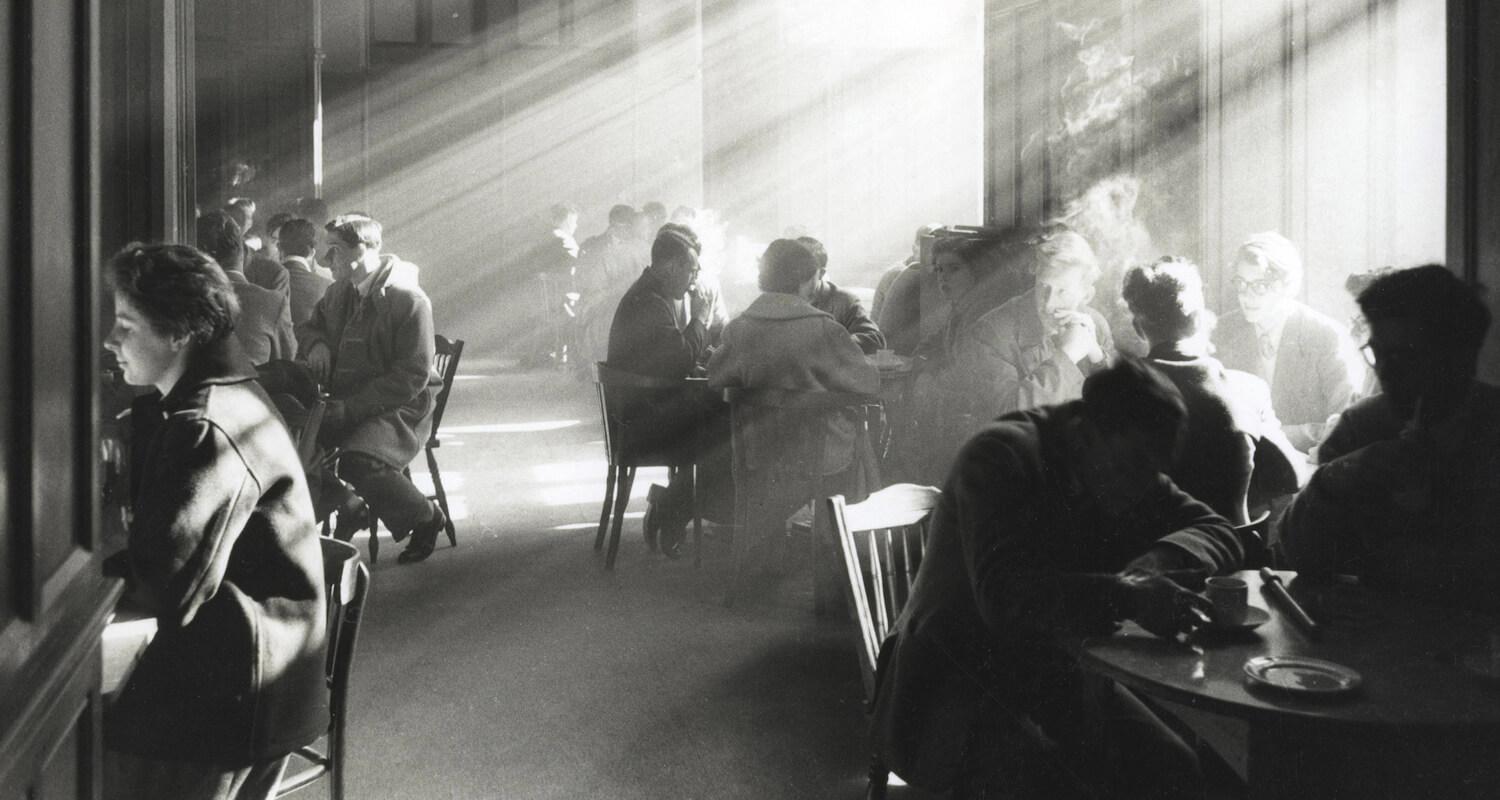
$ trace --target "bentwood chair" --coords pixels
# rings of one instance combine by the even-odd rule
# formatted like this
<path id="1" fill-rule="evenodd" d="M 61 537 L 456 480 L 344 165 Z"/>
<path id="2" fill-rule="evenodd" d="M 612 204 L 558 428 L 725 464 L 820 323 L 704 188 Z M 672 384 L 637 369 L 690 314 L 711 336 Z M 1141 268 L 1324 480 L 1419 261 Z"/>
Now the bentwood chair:
<path id="1" fill-rule="evenodd" d="M 330 721 L 323 748 L 310 745 L 298 748 L 289 758 L 288 767 L 301 767 L 288 776 L 284 774 L 272 796 L 278 798 L 284 797 L 326 776 L 330 800 L 343 800 L 345 793 L 346 728 L 348 721 L 348 686 L 356 649 L 359 626 L 368 592 L 370 577 L 368 568 L 358 560 L 358 552 L 352 545 L 329 537 L 320 537 L 323 554 L 325 586 L 327 593 L 327 643 L 326 678 L 329 690 Z"/>
<path id="2" fill-rule="evenodd" d="M 864 685 L 867 708 L 873 703 L 879 647 L 910 594 L 916 572 L 926 551 L 927 523 L 942 493 L 935 487 L 897 483 L 874 493 L 860 503 L 847 504 L 841 494 L 817 500 L 822 509 L 814 516 L 821 528 L 814 535 L 838 541 L 845 599 L 859 634 L 859 666 Z M 882 798 L 889 780 L 889 771 L 876 753 L 870 756 L 867 797 Z"/>
<path id="3" fill-rule="evenodd" d="M 697 492 L 697 466 L 690 454 L 697 451 L 696 440 L 686 446 L 664 447 L 663 432 L 657 424 L 659 418 L 648 419 L 631 413 L 633 409 L 651 406 L 660 409 L 704 391 L 705 381 L 693 379 L 665 379 L 633 374 L 596 361 L 596 386 L 598 390 L 608 468 L 604 499 L 594 545 L 596 552 L 603 548 L 609 531 L 605 568 L 612 571 L 616 559 L 625 512 L 629 502 L 637 469 L 641 467 L 665 467 L 685 475 L 688 481 L 692 507 L 695 565 L 701 566 L 702 517 Z M 687 435 L 696 437 L 696 427 L 689 419 Z"/>
<path id="4" fill-rule="evenodd" d="M 465 343 L 460 339 L 450 339 L 442 335 L 435 335 L 434 367 L 440 376 L 442 382 L 434 404 L 431 420 L 431 431 L 424 450 L 434 490 L 426 499 L 437 501 L 445 516 L 445 532 L 451 547 L 456 547 L 456 530 L 434 451 L 441 446 L 439 430 L 451 392 Z M 368 545 L 371 563 L 378 562 L 379 542 L 377 532 L 379 521 L 371 514 L 369 520 L 369 541 Z M 405 467 L 403 473 L 407 479 L 411 478 L 410 467 Z"/>
<path id="5" fill-rule="evenodd" d="M 732 466 L 735 489 L 734 575 L 723 602 L 732 606 L 745 581 L 753 548 L 771 544 L 771 537 L 783 536 L 796 509 L 827 493 L 824 489 L 829 476 L 825 462 L 828 425 L 833 417 L 844 414 L 855 427 L 855 457 L 868 445 L 864 409 L 879 402 L 878 398 L 864 394 L 776 389 L 730 388 L 723 393 L 731 411 Z M 815 614 L 824 614 L 827 587 L 819 537 L 812 536 L 812 559 Z M 876 476 L 869 483 L 879 483 Z"/>

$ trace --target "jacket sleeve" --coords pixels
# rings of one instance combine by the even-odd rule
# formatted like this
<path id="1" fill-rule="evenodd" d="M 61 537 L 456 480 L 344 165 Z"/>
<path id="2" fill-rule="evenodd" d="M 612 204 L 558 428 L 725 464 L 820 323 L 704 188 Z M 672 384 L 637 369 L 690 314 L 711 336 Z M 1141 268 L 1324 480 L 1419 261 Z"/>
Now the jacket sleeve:
<path id="1" fill-rule="evenodd" d="M 322 344 L 332 350 L 332 346 L 328 339 L 329 332 L 328 309 L 334 286 L 329 284 L 325 289 L 322 297 L 314 306 L 307 320 L 294 326 L 294 333 L 297 344 L 296 355 L 297 359 L 305 359 L 314 345 Z"/>
<path id="2" fill-rule="evenodd" d="M 273 337 L 271 359 L 294 359 L 297 353 L 297 342 L 291 315 L 289 294 L 284 293 L 280 295 L 280 307 Z M 282 274 L 287 274 L 283 269 Z"/>
<path id="3" fill-rule="evenodd" d="M 885 338 L 876 324 L 867 313 L 858 298 L 851 295 L 849 303 L 839 321 L 865 355 L 872 355 L 885 346 Z"/>
<path id="4" fill-rule="evenodd" d="M 1016 627 L 1089 633 L 1106 630 L 1126 615 L 1120 601 L 1119 580 L 1115 572 L 1080 572 L 1057 569 L 1048 553 L 1057 545 L 1035 532 L 1047 530 L 1037 498 L 1036 470 L 1026 468 L 1017 447 L 1007 447 L 993 428 L 975 438 L 961 451 L 949 489 L 955 493 L 960 529 L 974 593 L 987 624 L 997 630 Z M 1154 542 L 1143 542 L 1142 552 L 1163 547 L 1174 553 L 1173 560 L 1184 565 L 1195 564 L 1216 573 L 1238 568 L 1244 554 L 1228 522 L 1178 490 L 1165 477 L 1124 522 L 1137 530 L 1169 532 Z"/>
<path id="5" fill-rule="evenodd" d="M 430 302 L 424 294 L 411 294 L 411 308 L 399 318 L 391 341 L 395 356 L 384 373 L 364 384 L 358 391 L 343 399 L 345 416 L 350 419 L 364 419 L 385 409 L 405 404 L 422 392 L 431 382 L 435 352 L 434 330 Z"/>
<path id="6" fill-rule="evenodd" d="M 879 373 L 843 327 L 830 318 L 821 318 L 825 351 L 831 355 L 827 373 L 820 378 L 829 391 L 875 395 L 879 389 Z"/>
<path id="7" fill-rule="evenodd" d="M 707 367 L 707 383 L 710 388 L 717 389 L 743 385 L 743 377 L 739 374 L 737 349 L 734 345 L 734 322 L 726 327 L 719 346 L 710 357 Z"/>
<path id="8" fill-rule="evenodd" d="M 156 446 L 139 483 L 128 547 L 132 588 L 139 603 L 156 616 L 163 627 L 178 628 L 190 624 L 204 603 L 214 596 L 223 581 L 231 551 L 259 501 L 260 486 L 222 430 L 203 419 L 189 422 L 168 419 L 156 436 Z"/>
<path id="9" fill-rule="evenodd" d="M 1113 600 L 1117 579 L 1112 573 L 1086 573 L 1058 570 L 1047 553 L 1051 543 L 1036 533 L 1046 529 L 1039 516 L 1037 470 L 1026 467 L 1023 448 L 1013 444 L 993 426 L 970 440 L 959 452 L 946 491 L 953 495 L 956 524 L 972 593 L 987 627 L 999 632 L 1021 628 L 1089 632 L 1103 630 L 1120 618 Z"/>
<path id="10" fill-rule="evenodd" d="M 690 319 L 685 327 L 679 330 L 668 303 L 653 296 L 645 297 L 631 293 L 618 309 L 610 333 L 609 352 L 630 354 L 635 360 L 656 363 L 662 376 L 672 375 L 685 377 L 691 374 L 707 346 L 708 332 L 703 320 Z"/>

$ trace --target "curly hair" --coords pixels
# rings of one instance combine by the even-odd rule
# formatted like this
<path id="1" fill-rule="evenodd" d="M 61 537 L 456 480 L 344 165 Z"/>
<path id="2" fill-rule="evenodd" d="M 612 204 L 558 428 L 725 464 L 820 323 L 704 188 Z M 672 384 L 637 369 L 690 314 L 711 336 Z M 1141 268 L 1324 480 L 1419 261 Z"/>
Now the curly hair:
<path id="1" fill-rule="evenodd" d="M 239 312 L 237 297 L 223 270 L 209 255 L 194 247 L 180 244 L 158 243 L 151 244 L 131 243 L 114 255 L 107 264 L 106 275 L 111 288 L 122 295 L 143 314 L 157 332 L 170 337 L 186 337 L 199 346 L 221 340 L 233 332 Z"/>
<path id="2" fill-rule="evenodd" d="M 1131 267 L 1123 277 L 1122 296 L 1142 334 L 1153 343 L 1184 340 L 1204 332 L 1211 319 L 1205 307 L 1201 277 L 1195 264 L 1186 258 L 1175 256 L 1164 256 L 1155 263 Z"/>

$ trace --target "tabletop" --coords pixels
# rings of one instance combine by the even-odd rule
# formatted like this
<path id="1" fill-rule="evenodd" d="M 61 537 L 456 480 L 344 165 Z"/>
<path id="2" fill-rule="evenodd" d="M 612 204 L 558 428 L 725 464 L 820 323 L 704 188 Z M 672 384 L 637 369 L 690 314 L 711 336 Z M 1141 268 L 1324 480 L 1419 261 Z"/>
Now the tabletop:
<path id="1" fill-rule="evenodd" d="M 1459 665 L 1463 653 L 1491 647 L 1491 633 L 1500 630 L 1494 618 L 1433 605 L 1355 585 L 1309 583 L 1281 572 L 1292 594 L 1324 628 L 1321 638 L 1313 640 L 1261 591 L 1261 575 L 1249 571 L 1238 574 L 1249 583 L 1251 605 L 1269 611 L 1270 620 L 1256 629 L 1232 635 L 1197 635 L 1185 643 L 1161 640 L 1131 622 L 1114 635 L 1083 640 L 1081 656 L 1083 664 L 1136 690 L 1193 705 L 1199 709 L 1250 719 L 1302 717 L 1324 724 L 1447 728 L 1464 727 L 1500 728 L 1500 680 L 1475 674 Z M 1301 656 L 1331 661 L 1358 671 L 1364 680 L 1356 692 L 1330 697 L 1309 697 L 1249 684 L 1243 669 L 1246 661 L 1257 656 Z M 1500 667 L 1500 636 L 1493 643 Z"/>

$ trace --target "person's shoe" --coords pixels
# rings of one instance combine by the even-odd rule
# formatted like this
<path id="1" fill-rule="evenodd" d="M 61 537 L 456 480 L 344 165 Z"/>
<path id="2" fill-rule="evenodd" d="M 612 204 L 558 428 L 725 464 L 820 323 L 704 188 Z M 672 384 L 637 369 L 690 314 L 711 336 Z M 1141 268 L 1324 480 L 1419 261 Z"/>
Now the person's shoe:
<path id="1" fill-rule="evenodd" d="M 337 522 L 333 531 L 333 537 L 341 541 L 348 542 L 360 530 L 369 529 L 371 522 L 369 508 L 363 499 L 353 495 L 352 498 L 337 510 Z"/>
<path id="2" fill-rule="evenodd" d="M 433 503 L 433 516 L 429 521 L 417 525 L 411 532 L 411 541 L 398 557 L 398 562 L 402 564 L 415 563 L 426 559 L 434 550 L 439 533 L 443 531 L 446 524 L 446 518 L 439 506 Z"/>
<path id="3" fill-rule="evenodd" d="M 669 558 L 676 559 L 680 557 L 687 532 L 687 523 L 670 522 L 660 527 L 657 540 L 660 551 Z"/>
<path id="4" fill-rule="evenodd" d="M 647 508 L 642 519 L 643 536 L 650 551 L 655 552 L 658 548 L 658 536 L 661 526 L 662 504 L 666 497 L 666 487 L 653 483 L 648 490 L 647 497 Z"/>

